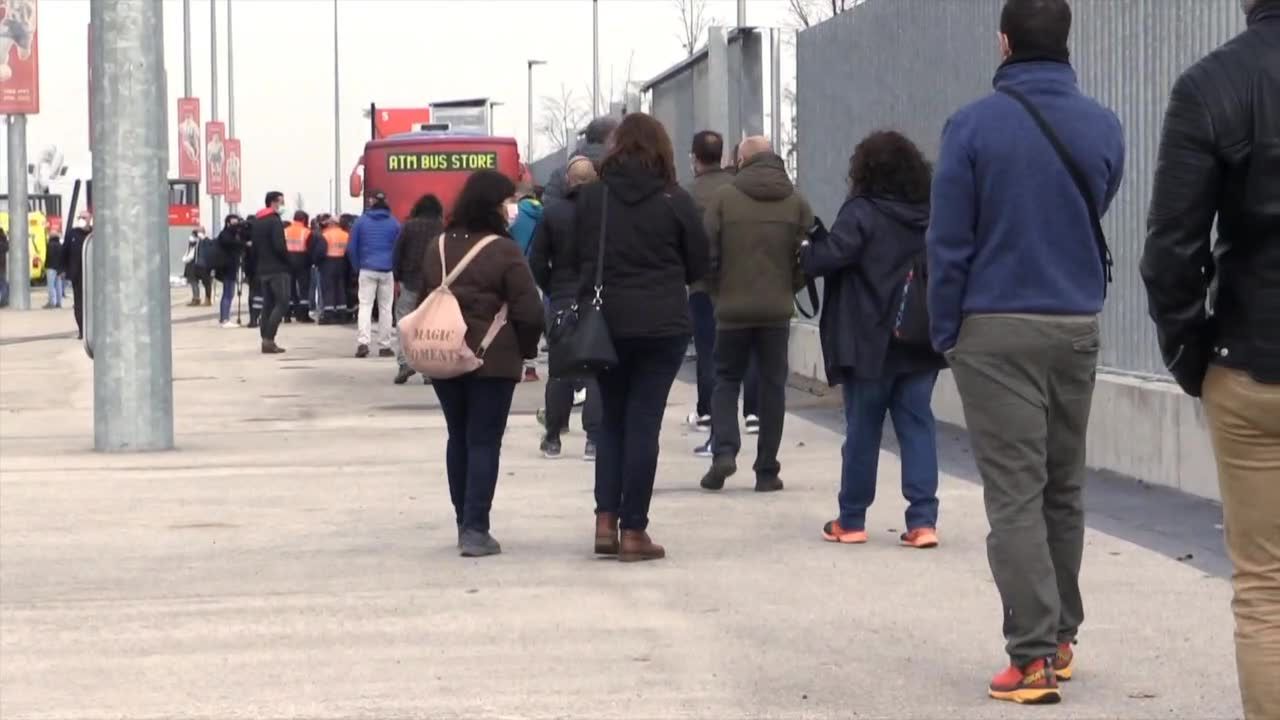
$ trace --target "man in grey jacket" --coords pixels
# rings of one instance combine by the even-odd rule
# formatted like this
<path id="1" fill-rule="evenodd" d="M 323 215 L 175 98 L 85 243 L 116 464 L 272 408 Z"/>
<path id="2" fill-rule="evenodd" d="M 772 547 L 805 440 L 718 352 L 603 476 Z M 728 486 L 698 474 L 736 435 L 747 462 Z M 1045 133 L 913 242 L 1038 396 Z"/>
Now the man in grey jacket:
<path id="1" fill-rule="evenodd" d="M 607 151 L 608 140 L 618 125 L 618 119 L 610 116 L 601 116 L 591 121 L 586 128 L 583 140 L 568 157 L 584 156 L 590 159 L 598 171 Z M 565 200 L 570 190 L 566 178 L 567 166 L 554 171 L 544 189 L 542 204 L 546 208 L 557 202 Z"/>

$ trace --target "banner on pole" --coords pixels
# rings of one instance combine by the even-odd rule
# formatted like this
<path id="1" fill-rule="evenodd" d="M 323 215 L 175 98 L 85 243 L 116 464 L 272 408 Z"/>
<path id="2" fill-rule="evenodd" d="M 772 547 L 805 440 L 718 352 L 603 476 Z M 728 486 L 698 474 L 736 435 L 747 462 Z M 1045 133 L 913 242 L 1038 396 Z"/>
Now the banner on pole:
<path id="1" fill-rule="evenodd" d="M 178 161 L 178 179 L 199 182 L 201 178 L 200 104 L 198 98 L 184 98 L 177 99 Z"/>
<path id="2" fill-rule="evenodd" d="M 38 114 L 39 108 L 38 38 L 37 0 L 0 0 L 0 114 L 10 115 L 25 114 Z"/>
<path id="3" fill-rule="evenodd" d="M 219 121 L 211 121 L 206 124 L 206 181 L 207 193 L 211 196 L 222 196 L 225 192 L 225 124 Z"/>
<path id="4" fill-rule="evenodd" d="M 239 139 L 229 138 L 225 142 L 225 178 L 226 182 L 225 197 L 228 203 L 238 204 L 242 201 L 241 143 Z"/>

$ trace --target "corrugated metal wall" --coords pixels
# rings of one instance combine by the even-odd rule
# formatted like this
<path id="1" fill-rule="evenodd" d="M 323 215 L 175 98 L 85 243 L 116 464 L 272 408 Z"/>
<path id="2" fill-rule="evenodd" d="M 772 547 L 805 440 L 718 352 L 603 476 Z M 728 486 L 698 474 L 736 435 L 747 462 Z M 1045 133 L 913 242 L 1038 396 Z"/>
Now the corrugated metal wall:
<path id="1" fill-rule="evenodd" d="M 799 34 L 797 54 L 798 169 L 800 186 L 823 218 L 832 218 L 844 195 L 848 156 L 859 139 L 877 128 L 895 128 L 913 138 L 931 158 L 936 158 L 942 125 L 953 110 L 991 90 L 991 78 L 999 61 L 996 37 L 1002 0 L 869 0 L 855 9 Z M 1109 368 L 1140 374 L 1164 374 L 1138 271 L 1159 132 L 1170 87 L 1182 70 L 1245 27 L 1238 0 L 1073 0 L 1072 58 L 1083 90 L 1116 111 L 1127 132 L 1128 156 L 1125 183 L 1104 222 L 1117 268 L 1103 317 L 1104 339 L 1102 363 Z"/>
<path id="2" fill-rule="evenodd" d="M 568 151 L 564 148 L 548 154 L 529 164 L 529 169 L 535 183 L 541 185 L 545 185 L 556 170 L 565 166 L 568 159 Z"/>

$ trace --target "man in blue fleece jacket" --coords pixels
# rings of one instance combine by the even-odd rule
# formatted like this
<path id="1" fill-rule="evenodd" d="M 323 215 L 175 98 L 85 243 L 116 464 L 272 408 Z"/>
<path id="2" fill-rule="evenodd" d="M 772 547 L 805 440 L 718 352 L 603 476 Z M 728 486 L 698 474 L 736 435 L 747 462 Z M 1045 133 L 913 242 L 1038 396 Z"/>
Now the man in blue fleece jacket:
<path id="1" fill-rule="evenodd" d="M 1098 321 L 1109 277 L 1109 252 L 1093 221 L 1090 203 L 1103 215 L 1121 184 L 1124 161 L 1124 135 L 1116 114 L 1080 92 L 1067 50 L 1072 15 L 1066 0 L 1007 0 L 1001 16 L 1000 39 L 1004 61 L 994 77 L 995 92 L 957 111 L 946 124 L 932 192 L 932 217 L 927 235 L 928 297 L 933 345 L 946 354 L 953 369 L 981 476 L 989 522 L 988 557 L 1004 608 L 1004 631 L 1010 664 L 988 687 L 991 697 L 1018 702 L 1055 702 L 1061 698 L 1057 680 L 1069 678 L 1074 666 L 1073 644 L 1084 614 L 1077 580 L 1083 551 L 1085 442 L 1099 348 Z M 1023 101 L 1039 112 L 1080 172 L 1083 189 Z"/>
<path id="2" fill-rule="evenodd" d="M 377 301 L 379 317 L 378 337 L 381 357 L 393 357 L 392 342 L 392 304 L 394 296 L 394 283 L 393 274 L 395 245 L 400 231 L 400 224 L 391 213 L 383 192 L 373 192 L 371 205 L 352 227 L 346 251 L 352 265 L 358 273 L 358 294 L 359 302 L 356 358 L 368 357 L 370 344 L 373 303 Z"/>

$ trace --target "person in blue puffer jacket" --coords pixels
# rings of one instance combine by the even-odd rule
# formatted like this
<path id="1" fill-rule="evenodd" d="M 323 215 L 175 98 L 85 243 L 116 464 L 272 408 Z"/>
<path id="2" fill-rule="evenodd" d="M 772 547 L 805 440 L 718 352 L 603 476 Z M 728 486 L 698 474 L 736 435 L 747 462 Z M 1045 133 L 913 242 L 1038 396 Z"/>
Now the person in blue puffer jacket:
<path id="1" fill-rule="evenodd" d="M 543 207 L 537 198 L 531 195 L 525 195 L 514 205 L 508 204 L 507 209 L 510 234 L 527 258 L 529 251 L 535 231 L 543 216 Z"/>
<path id="2" fill-rule="evenodd" d="M 393 261 L 395 244 L 400 231 L 400 224 L 391 213 L 384 192 L 374 192 L 371 196 L 372 204 L 352 227 L 346 252 L 352 266 L 358 272 L 358 294 L 359 302 L 356 358 L 363 358 L 369 355 L 373 303 L 377 301 L 379 320 L 378 337 L 381 357 L 393 357 L 392 342 L 392 305 L 394 293 Z"/>

